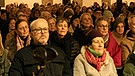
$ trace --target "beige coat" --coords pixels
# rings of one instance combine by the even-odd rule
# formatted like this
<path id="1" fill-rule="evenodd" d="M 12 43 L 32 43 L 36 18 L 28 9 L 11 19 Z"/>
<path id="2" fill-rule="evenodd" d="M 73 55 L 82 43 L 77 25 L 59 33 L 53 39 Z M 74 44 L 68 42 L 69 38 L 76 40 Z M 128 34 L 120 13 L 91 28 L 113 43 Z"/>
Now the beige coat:
<path id="1" fill-rule="evenodd" d="M 106 60 L 105 60 L 103 65 L 102 66 L 99 73 L 93 66 L 88 63 L 86 59 L 84 54 L 85 52 L 85 46 L 82 46 L 81 51 L 81 52 L 76 58 L 74 62 L 73 75 L 74 76 L 117 76 L 117 74 L 115 66 L 113 60 L 110 56 L 108 52 L 105 53 L 107 53 L 106 56 Z"/>
<path id="2" fill-rule="evenodd" d="M 135 37 L 132 37 L 131 32 L 129 30 L 126 36 L 127 37 L 123 39 L 120 45 L 120 46 L 122 50 L 122 59 L 124 65 L 125 63 L 125 62 L 127 59 L 129 54 L 132 52 L 135 40 Z"/>

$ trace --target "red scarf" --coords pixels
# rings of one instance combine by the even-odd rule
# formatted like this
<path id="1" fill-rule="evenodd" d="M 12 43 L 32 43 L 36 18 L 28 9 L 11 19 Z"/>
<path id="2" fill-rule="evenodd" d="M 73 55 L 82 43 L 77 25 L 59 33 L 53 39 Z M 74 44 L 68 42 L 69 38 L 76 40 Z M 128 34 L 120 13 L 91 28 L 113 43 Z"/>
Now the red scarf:
<path id="1" fill-rule="evenodd" d="M 106 57 L 106 53 L 104 52 L 102 56 L 103 57 L 96 58 L 88 49 L 85 51 L 85 56 L 87 61 L 89 61 L 87 62 L 91 64 L 95 67 L 93 68 L 96 68 L 99 72 L 101 67 L 102 66 L 104 61 L 105 61 Z"/>

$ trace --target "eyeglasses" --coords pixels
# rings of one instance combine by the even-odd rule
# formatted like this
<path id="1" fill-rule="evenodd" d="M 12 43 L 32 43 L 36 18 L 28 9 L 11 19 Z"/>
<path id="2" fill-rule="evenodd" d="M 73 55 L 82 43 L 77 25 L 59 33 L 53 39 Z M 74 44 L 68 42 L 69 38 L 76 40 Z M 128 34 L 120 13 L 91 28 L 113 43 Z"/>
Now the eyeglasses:
<path id="1" fill-rule="evenodd" d="M 35 31 L 37 34 L 42 33 L 44 33 L 42 32 L 46 33 L 50 31 L 46 28 L 37 28 L 39 29 L 34 29 L 31 31 Z"/>

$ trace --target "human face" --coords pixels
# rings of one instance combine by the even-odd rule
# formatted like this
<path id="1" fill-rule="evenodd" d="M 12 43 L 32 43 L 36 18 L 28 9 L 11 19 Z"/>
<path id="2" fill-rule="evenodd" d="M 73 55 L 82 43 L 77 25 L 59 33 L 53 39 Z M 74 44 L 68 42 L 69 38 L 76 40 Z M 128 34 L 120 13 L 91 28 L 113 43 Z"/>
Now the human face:
<path id="1" fill-rule="evenodd" d="M 87 12 L 90 13 L 91 16 L 93 14 L 93 11 L 90 9 L 89 8 Z"/>
<path id="2" fill-rule="evenodd" d="M 51 31 L 55 31 L 56 29 L 56 23 L 54 19 L 49 19 L 48 22 L 50 32 Z"/>
<path id="3" fill-rule="evenodd" d="M 131 24 L 129 24 L 129 29 L 133 32 L 131 33 L 135 34 L 135 17 L 131 19 Z"/>
<path id="4" fill-rule="evenodd" d="M 80 19 L 79 18 L 75 18 L 77 19 L 74 19 L 72 24 L 74 27 L 78 27 L 76 26 L 80 24 Z"/>
<path id="5" fill-rule="evenodd" d="M 14 30 L 15 28 L 15 21 L 16 23 L 15 19 L 11 19 L 9 25 L 9 29 Z"/>
<path id="6" fill-rule="evenodd" d="M 26 21 L 22 21 L 22 23 L 21 21 L 19 25 L 18 23 L 18 27 L 16 31 L 18 35 L 25 39 L 29 34 L 29 30 L 28 23 Z"/>
<path id="7" fill-rule="evenodd" d="M 116 32 L 121 35 L 124 33 L 124 24 L 123 23 L 119 23 L 116 28 Z"/>
<path id="8" fill-rule="evenodd" d="M 65 38 L 63 37 L 67 34 L 68 30 L 68 25 L 66 21 L 61 21 L 63 22 L 59 21 L 59 23 L 57 25 L 57 31 L 60 38 Z"/>
<path id="9" fill-rule="evenodd" d="M 102 12 L 100 11 L 96 11 L 94 14 L 94 15 L 96 18 L 97 19 L 102 16 Z"/>
<path id="10" fill-rule="evenodd" d="M 82 19 L 81 23 L 84 27 L 89 28 L 92 24 L 92 20 L 90 16 L 86 14 L 85 14 Z"/>
<path id="11" fill-rule="evenodd" d="M 97 26 L 97 30 L 99 30 L 99 31 L 103 36 L 103 37 L 107 35 L 108 33 L 108 22 L 104 20 L 101 20 Z"/>
<path id="12" fill-rule="evenodd" d="M 96 52 L 101 55 L 104 53 L 104 41 L 102 37 L 97 37 L 93 39 L 92 42 L 91 49 L 92 49 Z"/>
<path id="13" fill-rule="evenodd" d="M 31 37 L 33 38 L 34 44 L 39 45 L 46 45 L 49 38 L 49 30 L 48 23 L 47 22 L 39 21 L 36 23 L 35 24 L 31 29 L 32 30 L 31 33 Z"/>

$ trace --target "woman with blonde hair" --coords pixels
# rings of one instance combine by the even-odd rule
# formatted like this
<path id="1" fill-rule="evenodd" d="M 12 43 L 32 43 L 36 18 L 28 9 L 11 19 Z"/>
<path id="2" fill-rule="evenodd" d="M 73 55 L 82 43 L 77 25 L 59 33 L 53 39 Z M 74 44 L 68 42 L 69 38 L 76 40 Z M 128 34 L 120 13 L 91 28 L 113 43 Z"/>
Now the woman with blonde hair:
<path id="1" fill-rule="evenodd" d="M 89 31 L 93 29 L 94 28 L 93 21 L 93 20 L 90 14 L 88 13 L 83 13 L 80 17 L 80 28 L 78 27 L 75 29 L 73 35 L 75 39 L 79 42 L 80 46 L 85 45 L 86 41 L 86 35 L 88 32 Z"/>

